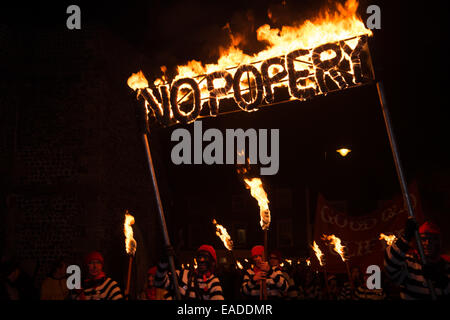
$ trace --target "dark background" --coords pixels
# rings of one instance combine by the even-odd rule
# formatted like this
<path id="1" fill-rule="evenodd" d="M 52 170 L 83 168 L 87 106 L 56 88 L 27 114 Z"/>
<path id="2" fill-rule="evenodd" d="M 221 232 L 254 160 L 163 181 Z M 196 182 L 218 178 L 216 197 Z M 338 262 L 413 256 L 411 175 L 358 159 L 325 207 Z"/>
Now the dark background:
<path id="1" fill-rule="evenodd" d="M 254 31 L 265 22 L 279 27 L 313 16 L 327 1 L 188 1 L 139 1 L 116 4 L 104 1 L 68 2 L 57 3 L 19 3 L 2 7 L 0 14 L 0 66 L 1 174 L 0 187 L 2 218 L 1 242 L 2 256 L 18 258 L 37 281 L 48 271 L 48 265 L 56 256 L 65 255 L 70 262 L 79 263 L 86 252 L 96 248 L 104 253 L 108 270 L 120 281 L 124 280 L 127 258 L 124 252 L 122 227 L 124 210 L 128 209 L 136 216 L 135 235 L 138 242 L 134 282 L 138 291 L 147 266 L 159 260 L 163 245 L 150 178 L 133 111 L 134 94 L 125 82 L 131 74 L 141 69 L 149 79 L 161 76 L 160 66 L 165 64 L 172 73 L 175 66 L 193 59 L 209 63 L 218 57 L 218 48 L 229 44 L 229 37 L 224 27 L 228 22 L 231 30 L 244 36 L 243 50 L 248 53 L 256 52 L 265 46 L 255 40 Z M 367 214 L 400 191 L 375 86 L 363 86 L 303 102 L 298 101 L 248 114 L 241 112 L 203 121 L 203 128 L 280 128 L 280 169 L 277 175 L 262 177 L 268 194 L 273 218 L 269 246 L 280 249 L 288 256 L 309 256 L 306 232 L 306 195 L 308 189 L 312 222 L 314 218 L 315 200 L 319 192 L 352 215 Z M 445 24 L 448 9 L 444 4 L 430 3 L 426 7 L 392 1 L 360 1 L 359 12 L 364 22 L 368 16 L 364 10 L 372 3 L 381 7 L 381 30 L 375 30 L 369 43 L 377 77 L 383 82 L 407 182 L 418 181 L 426 215 L 439 223 L 444 231 L 444 247 L 447 253 L 450 248 L 446 230 L 449 226 L 449 153 L 447 139 L 446 94 L 449 70 L 446 45 L 448 36 Z M 206 242 L 223 249 L 210 221 L 215 218 L 228 229 L 234 240 L 240 230 L 246 230 L 246 238 L 237 243 L 237 255 L 246 256 L 248 249 L 262 241 L 257 204 L 250 196 L 233 166 L 173 165 L 170 159 L 172 128 L 153 130 L 151 144 L 170 235 L 180 261 L 184 263 L 199 244 Z M 66 9 L 72 3 L 81 7 L 81 30 L 68 30 Z M 353 150 L 347 158 L 338 157 L 335 149 L 346 144 Z M 272 10 L 275 21 L 268 18 L 268 9 Z"/>

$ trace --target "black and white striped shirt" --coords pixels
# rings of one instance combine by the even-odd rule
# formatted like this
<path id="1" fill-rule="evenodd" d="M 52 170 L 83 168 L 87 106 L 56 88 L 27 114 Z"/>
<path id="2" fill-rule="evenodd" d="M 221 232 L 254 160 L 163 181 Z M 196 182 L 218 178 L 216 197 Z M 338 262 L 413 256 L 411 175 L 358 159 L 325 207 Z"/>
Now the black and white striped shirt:
<path id="1" fill-rule="evenodd" d="M 184 299 L 197 300 L 224 300 L 223 293 L 219 278 L 212 273 L 207 276 L 202 276 L 193 270 L 185 269 L 176 270 L 179 289 L 181 295 Z M 163 264 L 158 264 L 155 279 L 155 286 L 169 290 L 165 297 L 166 300 L 171 300 L 175 297 L 172 281 L 172 276 L 168 275 L 167 265 Z"/>
<path id="2" fill-rule="evenodd" d="M 281 271 L 271 268 L 268 272 L 266 282 L 267 290 L 267 294 L 268 298 L 281 298 L 286 296 L 289 286 L 289 285 L 286 279 L 283 275 Z M 244 275 L 243 280 L 241 287 L 241 291 L 244 296 L 248 298 L 259 298 L 260 294 L 260 281 L 253 280 L 255 273 L 253 269 L 247 269 Z"/>
<path id="3" fill-rule="evenodd" d="M 87 287 L 83 291 L 84 298 L 82 299 L 89 300 L 119 300 L 123 298 L 121 291 L 118 285 L 115 281 L 108 277 L 105 277 L 97 280 L 86 282 Z"/>
<path id="4" fill-rule="evenodd" d="M 401 290 L 400 295 L 403 300 L 426 300 L 431 299 L 431 295 L 425 279 L 423 275 L 423 271 L 422 266 L 417 258 L 412 255 L 407 253 L 410 249 L 408 244 L 403 237 L 399 237 L 392 245 L 387 247 L 385 253 L 384 265 L 388 276 L 395 284 L 400 285 Z M 434 287 L 435 291 L 437 297 L 448 296 L 450 292 L 450 282 L 447 282 L 447 286 L 444 288 Z M 445 261 L 440 261 L 445 264 L 445 269 L 447 278 L 450 279 L 450 264 Z"/>

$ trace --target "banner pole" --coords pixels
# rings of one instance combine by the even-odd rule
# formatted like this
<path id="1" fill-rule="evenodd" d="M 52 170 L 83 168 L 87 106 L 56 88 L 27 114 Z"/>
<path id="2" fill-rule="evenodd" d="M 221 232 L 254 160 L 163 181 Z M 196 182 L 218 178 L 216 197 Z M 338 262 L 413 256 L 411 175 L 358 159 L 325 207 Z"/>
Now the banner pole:
<path id="1" fill-rule="evenodd" d="M 394 160 L 397 174 L 400 184 L 404 201 L 407 207 L 408 212 L 409 216 L 415 219 L 415 215 L 413 210 L 407 185 L 402 165 L 401 164 L 397 145 L 395 137 L 393 130 L 389 111 L 387 105 L 383 85 L 381 81 L 377 81 L 376 85 L 381 106 L 383 114 L 385 124 L 389 139 L 390 145 Z M 426 264 L 426 259 L 424 254 L 423 247 L 418 230 L 416 228 L 415 232 L 415 236 L 417 247 L 422 262 L 422 266 Z M 430 279 L 425 278 L 433 300 L 436 300 L 436 296 L 435 291 Z"/>
<path id="2" fill-rule="evenodd" d="M 177 276 L 174 259 L 174 250 L 171 244 L 166 224 L 162 202 L 160 196 L 159 190 L 149 144 L 148 137 L 149 130 L 148 126 L 147 117 L 147 112 L 146 108 L 144 104 L 139 105 L 135 104 L 136 108 L 136 115 L 138 119 L 139 124 L 139 128 L 141 131 L 141 135 L 145 150 L 148 165 L 151 175 L 154 191 L 155 199 L 158 207 L 159 219 L 164 239 L 166 252 L 168 256 L 169 267 L 172 274 L 172 281 L 174 286 L 175 296 L 176 300 L 181 300 L 181 297 L 179 289 Z"/>
<path id="3" fill-rule="evenodd" d="M 369 47 L 367 51 L 368 53 L 370 71 L 375 82 L 382 111 L 386 129 L 388 136 L 391 150 L 393 155 L 397 176 L 400 184 L 404 202 L 406 205 L 409 216 L 415 219 L 415 215 L 412 206 L 403 169 L 401 163 L 396 140 L 392 127 L 391 119 L 384 91 L 384 87 L 381 81 L 377 79 L 371 53 Z M 415 237 L 418 250 L 422 262 L 422 266 L 426 264 L 426 259 L 424 254 L 423 247 L 418 230 L 415 230 Z M 431 294 L 433 300 L 437 299 L 433 285 L 429 279 L 424 277 Z"/>

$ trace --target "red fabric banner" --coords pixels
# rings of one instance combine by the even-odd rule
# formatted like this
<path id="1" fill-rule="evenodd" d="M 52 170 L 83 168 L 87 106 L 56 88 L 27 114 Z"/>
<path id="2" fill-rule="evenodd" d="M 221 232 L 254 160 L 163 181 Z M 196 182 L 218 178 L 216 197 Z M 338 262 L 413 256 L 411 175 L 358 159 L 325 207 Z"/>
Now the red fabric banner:
<path id="1" fill-rule="evenodd" d="M 369 265 L 377 265 L 383 270 L 384 251 L 386 247 L 386 240 L 379 240 L 381 232 L 387 235 L 395 234 L 397 237 L 403 232 L 404 226 L 408 216 L 408 212 L 403 202 L 402 195 L 399 195 L 387 203 L 381 208 L 365 216 L 352 217 L 335 209 L 329 205 L 323 196 L 319 193 L 315 219 L 314 232 L 314 240 L 318 245 L 324 255 L 324 262 L 328 273 L 346 273 L 346 267 L 340 256 L 333 250 L 334 246 L 330 244 L 328 240 L 323 240 L 323 235 L 334 235 L 342 240 L 342 245 L 346 247 L 345 252 L 345 256 L 348 260 L 350 268 L 358 266 L 363 274 Z M 424 218 L 420 202 L 418 188 L 416 183 L 412 183 L 409 187 L 409 191 L 414 213 L 417 221 L 421 223 Z M 313 250 L 311 248 L 311 266 L 316 269 L 321 268 Z"/>

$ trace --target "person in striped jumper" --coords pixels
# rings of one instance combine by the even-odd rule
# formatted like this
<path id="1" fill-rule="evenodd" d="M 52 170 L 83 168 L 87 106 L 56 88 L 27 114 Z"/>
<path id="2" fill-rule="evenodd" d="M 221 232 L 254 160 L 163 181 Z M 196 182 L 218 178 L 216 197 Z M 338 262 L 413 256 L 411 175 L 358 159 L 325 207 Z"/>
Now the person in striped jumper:
<path id="1" fill-rule="evenodd" d="M 427 264 L 423 266 L 416 251 L 411 249 L 409 243 L 412 240 L 417 229 L 417 223 L 413 218 L 409 218 L 406 224 L 404 234 L 397 239 L 392 245 L 387 247 L 385 253 L 384 265 L 386 273 L 391 280 L 401 288 L 400 297 L 405 300 L 426 300 L 431 299 L 431 294 L 426 281 L 428 278 L 433 284 L 435 293 L 438 299 L 448 299 L 450 290 L 450 262 L 440 255 L 441 247 L 441 233 L 437 225 L 428 221 L 421 225 L 418 231 L 421 239 Z"/>
<path id="2" fill-rule="evenodd" d="M 123 299 L 123 296 L 117 282 L 106 276 L 103 270 L 104 262 L 103 256 L 98 252 L 95 251 L 88 254 L 85 258 L 85 263 L 88 268 L 88 278 L 84 281 L 81 293 L 78 295 L 77 300 L 119 300 Z"/>
<path id="3" fill-rule="evenodd" d="M 271 267 L 275 270 L 279 270 L 285 278 L 289 286 L 285 297 L 283 297 L 287 300 L 298 300 L 299 295 L 299 291 L 293 279 L 289 274 L 288 272 L 284 270 L 281 266 L 282 256 L 281 252 L 277 250 L 275 250 L 270 253 L 269 258 L 269 263 Z"/>
<path id="4" fill-rule="evenodd" d="M 217 263 L 217 258 L 215 250 L 212 246 L 204 244 L 199 247 L 197 251 L 196 260 L 198 265 L 197 269 L 189 269 L 181 268 L 181 270 L 176 270 L 179 290 L 182 298 L 188 300 L 224 300 L 222 287 L 219 279 L 214 273 L 215 267 Z M 155 279 L 155 286 L 161 288 L 168 290 L 167 294 L 165 296 L 165 300 L 173 300 L 175 296 L 174 288 L 172 282 L 172 277 L 168 271 L 168 263 L 162 261 L 158 263 Z"/>
<path id="5" fill-rule="evenodd" d="M 268 299 L 280 299 L 286 296 L 289 285 L 286 279 L 280 270 L 271 267 L 267 262 L 263 260 L 264 252 L 264 246 L 259 245 L 253 247 L 251 251 L 252 259 L 254 263 L 253 267 L 245 271 L 241 287 L 241 292 L 246 299 L 260 299 L 261 281 L 266 281 L 267 295 Z"/>

